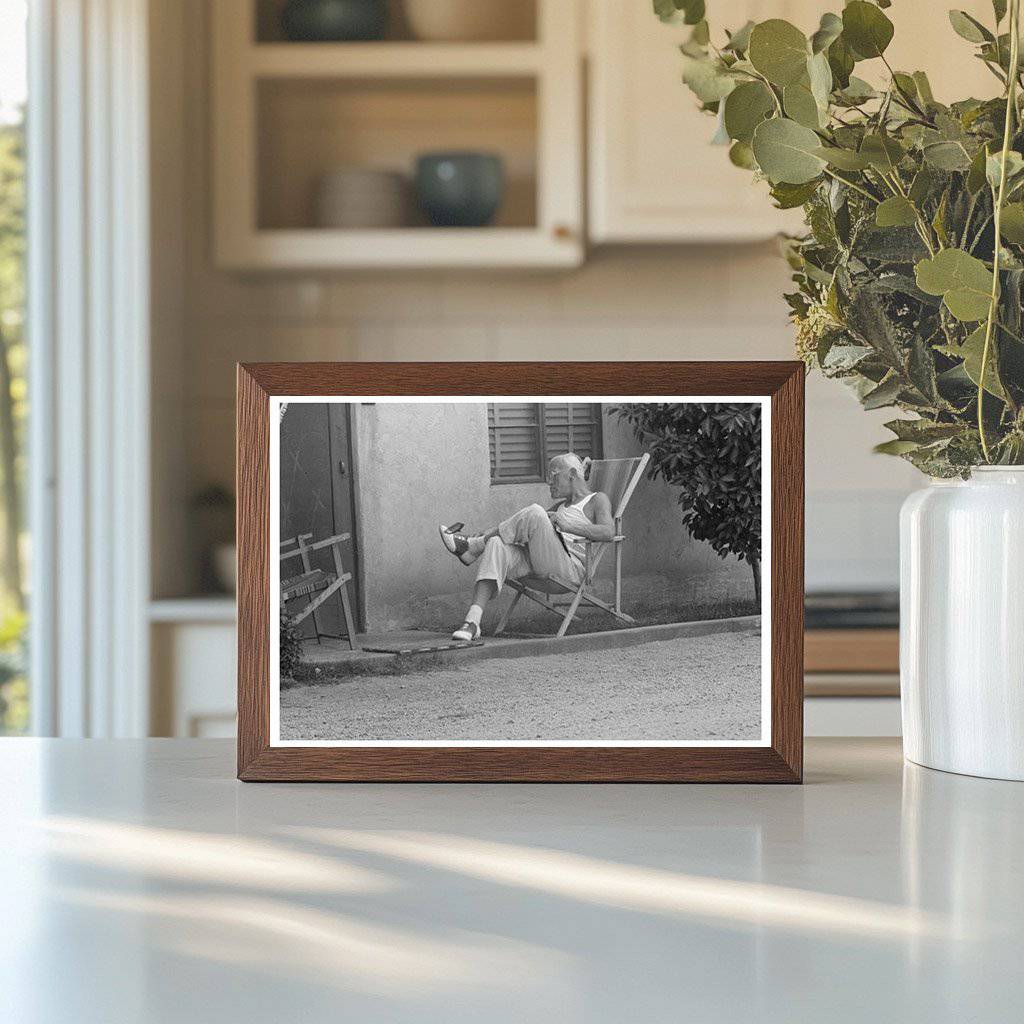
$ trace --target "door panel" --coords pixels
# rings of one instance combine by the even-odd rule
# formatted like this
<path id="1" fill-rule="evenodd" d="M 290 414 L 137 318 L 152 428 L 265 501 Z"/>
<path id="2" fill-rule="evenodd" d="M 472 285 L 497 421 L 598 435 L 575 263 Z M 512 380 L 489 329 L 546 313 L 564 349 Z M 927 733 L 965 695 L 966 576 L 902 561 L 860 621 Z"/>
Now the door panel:
<path id="1" fill-rule="evenodd" d="M 351 414 L 352 406 L 346 403 L 333 403 L 328 406 L 330 430 L 330 463 L 333 488 L 334 533 L 348 533 L 351 539 L 342 547 L 342 554 L 346 570 L 354 576 L 347 587 L 357 628 L 361 628 L 362 622 L 359 598 L 360 567 L 356 539 L 355 498 L 355 472 L 351 428 Z"/>
<path id="2" fill-rule="evenodd" d="M 802 224 L 800 211 L 784 213 L 772 208 L 765 185 L 753 183 L 751 174 L 730 164 L 726 148 L 709 144 L 716 130 L 715 119 L 699 111 L 696 100 L 682 82 L 679 44 L 687 38 L 689 27 L 659 23 L 648 1 L 592 0 L 592 30 L 589 60 L 589 187 L 591 240 L 598 242 L 692 242 L 764 239 Z M 817 4 L 804 0 L 738 0 L 712 9 L 716 30 L 740 27 L 747 19 L 788 18 L 803 24 L 817 24 Z"/>
<path id="3" fill-rule="evenodd" d="M 596 242 L 752 240 L 803 229 L 802 211 L 778 211 L 771 206 L 765 184 L 753 183 L 751 174 L 729 164 L 726 148 L 709 145 L 716 128 L 714 119 L 700 112 L 690 91 L 682 83 L 678 46 L 690 32 L 686 26 L 660 24 L 647 0 L 591 0 L 589 63 L 589 169 L 590 236 Z M 985 99 L 998 94 L 998 83 L 973 55 L 973 46 L 956 36 L 949 23 L 945 7 L 904 0 L 885 11 L 897 29 L 887 56 L 895 69 L 927 71 L 936 97 L 945 103 L 973 95 Z M 789 19 L 806 33 L 814 32 L 823 10 L 839 10 L 843 5 L 807 0 L 736 0 L 728 4 L 709 5 L 713 33 L 773 17 Z M 858 63 L 857 74 L 879 85 L 889 77 L 884 66 L 877 60 Z M 958 5 L 990 26 L 993 21 L 990 0 L 968 0 Z"/>
<path id="4" fill-rule="evenodd" d="M 342 548 L 344 569 L 354 575 L 347 589 L 357 624 L 359 620 L 352 484 L 352 472 L 348 406 L 328 403 L 290 403 L 280 425 L 280 539 L 284 540 L 306 533 L 312 533 L 314 543 L 339 533 L 351 533 L 351 538 Z M 345 631 L 339 601 L 329 600 L 322 608 L 322 622 L 324 630 L 337 635 Z M 328 549 L 312 555 L 313 567 L 334 572 L 333 557 Z M 291 559 L 283 565 L 282 576 L 296 575 L 300 570 L 300 559 Z M 312 623 L 305 632 L 312 634 Z"/>

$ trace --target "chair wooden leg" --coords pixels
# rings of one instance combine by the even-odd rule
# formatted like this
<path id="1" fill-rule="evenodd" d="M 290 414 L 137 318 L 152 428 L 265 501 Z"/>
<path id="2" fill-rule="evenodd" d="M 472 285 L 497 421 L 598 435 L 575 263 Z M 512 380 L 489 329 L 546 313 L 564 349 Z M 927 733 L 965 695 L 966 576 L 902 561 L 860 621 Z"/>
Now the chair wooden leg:
<path id="1" fill-rule="evenodd" d="M 571 622 L 577 611 L 583 596 L 584 590 L 584 586 L 580 586 L 568 608 L 556 634 L 556 638 L 564 636 Z"/>
<path id="2" fill-rule="evenodd" d="M 617 612 L 612 606 L 590 594 L 584 594 L 583 599 L 584 603 L 602 609 L 628 625 L 635 625 L 635 619 L 624 612 Z"/>
<path id="3" fill-rule="evenodd" d="M 340 549 L 340 539 L 331 545 L 331 552 L 337 580 L 340 584 L 340 593 L 346 624 L 347 634 L 350 650 L 355 650 L 355 628 L 346 584 L 352 575 L 345 572 Z"/>
<path id="4" fill-rule="evenodd" d="M 321 624 L 319 618 L 319 614 L 317 610 L 317 606 L 311 601 L 309 618 L 310 617 L 314 625 L 315 640 L 318 646 L 322 644 L 321 637 Z"/>
<path id="5" fill-rule="evenodd" d="M 494 635 L 501 635 L 505 628 L 516 606 L 523 595 L 523 590 L 518 590 L 513 600 L 503 613 L 500 618 L 494 630 Z"/>
<path id="6" fill-rule="evenodd" d="M 324 632 L 319 611 L 320 605 L 327 596 L 323 595 L 319 598 L 311 599 L 306 614 L 312 614 L 317 643 L 320 644 L 321 634 Z M 312 568 L 307 542 L 311 535 L 300 535 L 297 539 L 298 547 L 304 572 L 309 573 Z"/>
<path id="7" fill-rule="evenodd" d="M 617 614 L 621 612 L 621 588 L 622 566 L 622 541 L 615 541 L 614 607 Z M 616 535 L 621 534 L 621 519 L 616 519 Z"/>
<path id="8" fill-rule="evenodd" d="M 340 590 L 340 594 L 346 623 L 347 635 L 350 650 L 356 650 L 355 637 L 355 630 L 353 617 L 349 597 L 347 591 L 347 584 L 343 584 Z"/>

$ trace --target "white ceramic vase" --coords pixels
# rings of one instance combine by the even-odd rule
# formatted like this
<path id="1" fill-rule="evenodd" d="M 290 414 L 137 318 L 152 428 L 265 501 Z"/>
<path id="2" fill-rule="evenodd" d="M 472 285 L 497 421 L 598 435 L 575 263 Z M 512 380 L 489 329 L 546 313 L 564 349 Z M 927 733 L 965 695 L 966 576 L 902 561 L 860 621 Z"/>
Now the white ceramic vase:
<path id="1" fill-rule="evenodd" d="M 976 467 L 970 480 L 937 481 L 909 496 L 901 511 L 901 595 L 900 660 L 904 753 L 909 760 L 928 767 L 963 774 L 1024 781 L 1024 467 Z"/>

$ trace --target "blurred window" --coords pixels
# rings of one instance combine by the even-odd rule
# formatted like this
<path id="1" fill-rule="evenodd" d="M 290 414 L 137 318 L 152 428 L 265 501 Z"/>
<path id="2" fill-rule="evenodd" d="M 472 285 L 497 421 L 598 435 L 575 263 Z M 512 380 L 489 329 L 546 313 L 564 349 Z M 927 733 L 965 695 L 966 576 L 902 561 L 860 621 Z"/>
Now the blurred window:
<path id="1" fill-rule="evenodd" d="M 25 165 L 26 65 L 27 44 L 25 0 L 0 1 L 0 734 L 21 734 L 29 728 L 29 693 L 25 651 L 27 640 L 26 592 L 27 560 L 30 555 L 25 519 L 25 434 L 27 427 L 27 411 L 25 321 L 25 254 L 26 250 Z"/>

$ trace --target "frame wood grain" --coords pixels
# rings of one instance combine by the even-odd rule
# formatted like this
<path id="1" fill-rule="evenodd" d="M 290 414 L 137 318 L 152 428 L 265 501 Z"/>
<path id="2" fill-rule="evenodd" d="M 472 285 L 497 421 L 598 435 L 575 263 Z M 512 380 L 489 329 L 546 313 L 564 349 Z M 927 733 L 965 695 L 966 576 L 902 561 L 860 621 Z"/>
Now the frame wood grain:
<path id="1" fill-rule="evenodd" d="M 800 782 L 802 778 L 803 652 L 804 367 L 796 361 L 733 362 L 272 363 L 237 366 L 238 691 L 238 777 L 244 781 L 743 782 Z M 771 398 L 772 509 L 771 745 L 760 747 L 270 747 L 269 524 L 269 397 L 296 395 L 339 397 L 347 395 L 502 395 L 506 394 L 759 395 Z"/>

